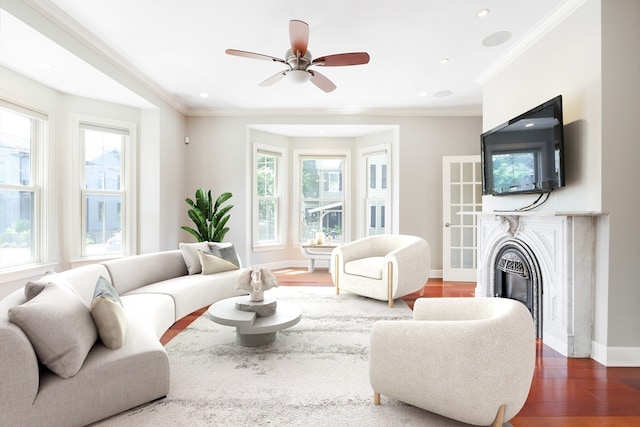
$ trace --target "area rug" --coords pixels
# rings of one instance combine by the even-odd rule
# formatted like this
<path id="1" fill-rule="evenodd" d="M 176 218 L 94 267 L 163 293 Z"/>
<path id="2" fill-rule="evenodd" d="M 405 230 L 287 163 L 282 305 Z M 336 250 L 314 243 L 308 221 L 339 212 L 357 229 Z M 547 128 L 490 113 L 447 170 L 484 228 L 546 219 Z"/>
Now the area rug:
<path id="1" fill-rule="evenodd" d="M 385 319 L 410 319 L 412 313 L 403 301 L 397 300 L 392 309 L 385 303 L 347 293 L 336 295 L 332 287 L 287 287 L 271 289 L 265 296 L 299 305 L 302 311 L 302 320 L 296 325 L 278 333 L 275 343 L 256 348 L 240 347 L 235 341 L 235 328 L 216 324 L 203 315 L 166 345 L 171 371 L 170 391 L 167 397 L 122 413 L 96 424 L 102 426 L 304 426 L 381 426 L 431 426 L 456 427 L 465 425 L 382 396 L 382 405 L 374 406 L 368 373 L 368 349 L 370 328 L 375 321 Z"/>

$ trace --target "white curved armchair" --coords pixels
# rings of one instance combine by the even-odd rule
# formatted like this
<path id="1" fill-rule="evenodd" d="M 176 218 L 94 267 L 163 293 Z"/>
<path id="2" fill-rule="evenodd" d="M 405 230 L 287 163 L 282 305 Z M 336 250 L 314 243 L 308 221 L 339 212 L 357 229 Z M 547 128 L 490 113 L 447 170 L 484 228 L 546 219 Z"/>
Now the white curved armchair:
<path id="1" fill-rule="evenodd" d="M 414 304 L 414 320 L 402 321 L 377 321 L 372 328 L 370 346 L 370 380 L 374 393 L 374 403 L 379 405 L 381 394 L 446 417 L 470 424 L 502 426 L 521 410 L 529 393 L 535 366 L 535 332 L 531 314 L 523 304 L 514 300 L 502 298 L 419 298 Z"/>
<path id="2" fill-rule="evenodd" d="M 431 260 L 430 255 L 430 246 L 425 240 L 417 236 L 393 234 L 386 234 L 367 237 L 350 242 L 336 248 L 332 251 L 331 264 L 331 275 L 338 295 L 341 289 L 363 296 L 388 302 L 390 307 L 394 306 L 392 300 L 423 289 L 429 277 Z"/>

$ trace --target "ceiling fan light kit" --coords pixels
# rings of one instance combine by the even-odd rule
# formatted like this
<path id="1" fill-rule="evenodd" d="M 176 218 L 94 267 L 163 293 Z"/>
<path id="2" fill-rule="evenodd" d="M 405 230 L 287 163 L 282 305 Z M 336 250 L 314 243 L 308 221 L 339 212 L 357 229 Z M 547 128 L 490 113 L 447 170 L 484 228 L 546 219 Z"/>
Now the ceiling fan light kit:
<path id="1" fill-rule="evenodd" d="M 313 66 L 343 66 L 360 65 L 368 63 L 370 58 L 367 52 L 361 52 L 343 53 L 324 56 L 314 59 L 307 49 L 309 34 L 308 24 L 299 20 L 290 20 L 289 30 L 291 49 L 288 49 L 284 59 L 262 54 L 227 48 L 226 53 L 230 55 L 239 56 L 252 59 L 259 59 L 282 63 L 288 67 L 260 83 L 259 86 L 266 87 L 274 84 L 286 76 L 292 82 L 300 84 L 309 81 L 325 92 L 330 92 L 336 89 L 336 85 L 323 75 L 309 68 Z"/>

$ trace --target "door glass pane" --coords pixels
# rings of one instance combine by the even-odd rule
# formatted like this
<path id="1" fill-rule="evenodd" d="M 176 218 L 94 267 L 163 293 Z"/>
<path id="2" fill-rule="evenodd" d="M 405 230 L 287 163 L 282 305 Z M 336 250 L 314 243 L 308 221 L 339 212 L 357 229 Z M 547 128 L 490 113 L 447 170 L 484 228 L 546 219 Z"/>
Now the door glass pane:
<path id="1" fill-rule="evenodd" d="M 461 258 L 461 254 L 460 249 L 455 248 L 451 248 L 450 251 L 450 263 L 452 268 L 461 268 L 462 263 Z"/>
<path id="2" fill-rule="evenodd" d="M 461 223 L 461 215 L 459 215 L 460 210 L 460 206 L 451 206 L 450 211 L 451 211 L 450 218 L 450 224 L 453 225 L 460 225 Z"/>
<path id="3" fill-rule="evenodd" d="M 461 244 L 461 229 L 458 227 L 453 227 L 450 229 L 451 235 L 451 247 L 459 247 Z"/>
<path id="4" fill-rule="evenodd" d="M 473 163 L 463 163 L 462 166 L 463 178 L 463 182 L 468 182 L 473 181 L 474 176 L 473 169 Z"/>
<path id="5" fill-rule="evenodd" d="M 472 184 L 463 184 L 463 203 L 468 204 L 472 204 L 474 201 L 474 185 Z"/>
<path id="6" fill-rule="evenodd" d="M 463 236 L 463 246 L 466 247 L 473 247 L 474 245 L 474 234 L 475 230 L 474 229 L 469 227 L 465 227 L 462 232 Z"/>
<path id="7" fill-rule="evenodd" d="M 463 268 L 466 268 L 471 269 L 475 268 L 475 252 L 477 252 L 473 249 L 464 249 L 463 252 Z"/>
<path id="8" fill-rule="evenodd" d="M 450 180 L 452 183 L 456 183 L 460 182 L 460 164 L 458 163 L 451 163 L 450 168 Z"/>
<path id="9" fill-rule="evenodd" d="M 454 184 L 450 185 L 451 194 L 450 195 L 452 204 L 458 204 L 462 202 L 462 198 L 461 193 L 460 184 Z"/>

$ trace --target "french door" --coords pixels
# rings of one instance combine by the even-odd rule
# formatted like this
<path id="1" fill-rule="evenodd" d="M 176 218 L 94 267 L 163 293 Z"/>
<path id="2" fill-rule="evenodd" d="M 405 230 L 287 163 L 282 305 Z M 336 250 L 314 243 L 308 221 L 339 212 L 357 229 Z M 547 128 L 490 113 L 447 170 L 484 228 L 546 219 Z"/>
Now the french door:
<path id="1" fill-rule="evenodd" d="M 443 281 L 466 281 L 475 282 L 477 278 L 477 215 L 482 209 L 482 181 L 481 162 L 479 154 L 471 156 L 452 156 L 443 158 Z"/>

